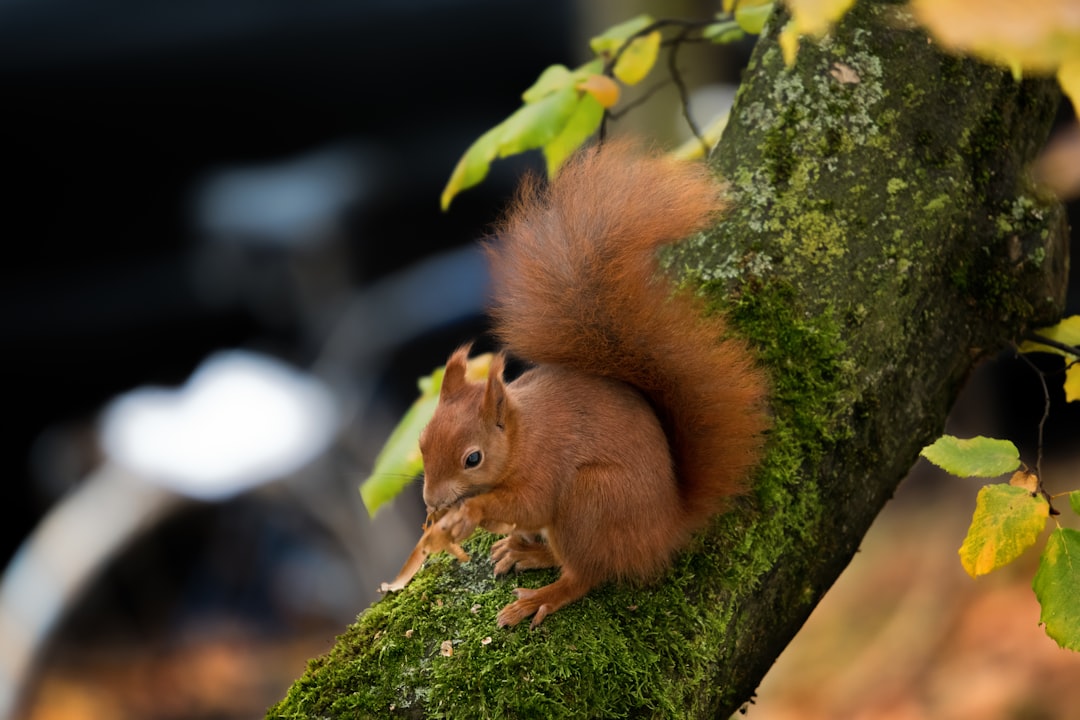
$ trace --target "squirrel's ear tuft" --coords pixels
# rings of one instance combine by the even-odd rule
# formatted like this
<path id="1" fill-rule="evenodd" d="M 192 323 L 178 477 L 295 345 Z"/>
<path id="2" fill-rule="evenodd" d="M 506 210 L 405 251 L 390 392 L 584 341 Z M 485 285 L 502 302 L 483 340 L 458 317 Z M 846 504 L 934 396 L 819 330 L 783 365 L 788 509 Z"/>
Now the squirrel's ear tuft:
<path id="1" fill-rule="evenodd" d="M 467 363 L 471 345 L 467 344 L 460 347 L 451 355 L 446 364 L 440 392 L 440 399 L 456 394 L 467 384 L 466 375 Z"/>
<path id="2" fill-rule="evenodd" d="M 503 375 L 505 367 L 505 355 L 500 352 L 493 356 L 488 371 L 488 375 L 481 413 L 486 424 L 492 424 L 500 427 L 504 425 L 506 409 L 506 387 Z"/>

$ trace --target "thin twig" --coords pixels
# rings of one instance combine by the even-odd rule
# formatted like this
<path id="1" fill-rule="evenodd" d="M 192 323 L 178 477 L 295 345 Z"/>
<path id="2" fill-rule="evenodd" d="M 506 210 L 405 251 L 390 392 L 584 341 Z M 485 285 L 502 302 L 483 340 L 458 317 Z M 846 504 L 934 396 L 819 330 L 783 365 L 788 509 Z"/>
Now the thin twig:
<path id="1" fill-rule="evenodd" d="M 707 151 L 708 147 L 696 123 L 691 116 L 689 105 L 690 101 L 688 90 L 677 65 L 677 52 L 683 39 L 689 31 L 684 28 L 676 38 L 679 42 L 673 45 L 669 51 L 668 60 L 669 72 L 678 90 L 684 119 L 694 135 L 702 145 L 703 150 Z"/>
<path id="2" fill-rule="evenodd" d="M 678 89 L 684 118 L 693 133 L 707 152 L 708 147 L 697 125 L 691 117 L 689 107 L 689 92 L 677 66 L 677 52 L 679 47 L 686 42 L 696 42 L 705 39 L 691 34 L 717 22 L 716 19 L 702 20 L 691 20 L 675 18 L 665 18 L 656 20 L 628 36 L 614 53 L 604 63 L 603 74 L 608 77 L 614 77 L 614 67 L 633 41 L 656 31 L 669 27 L 678 27 L 680 32 L 674 37 L 661 43 L 662 47 L 668 47 L 668 66 L 672 81 Z M 598 135 L 598 142 L 603 145 L 607 132 L 607 124 L 609 120 L 616 120 L 628 110 L 642 104 L 667 82 L 654 86 L 643 95 L 617 113 L 605 110 L 602 117 Z"/>
<path id="3" fill-rule="evenodd" d="M 632 101 L 628 103 L 617 111 L 608 111 L 607 116 L 612 120 L 617 121 L 628 112 L 648 101 L 654 95 L 669 84 L 672 80 L 663 80 L 657 82 L 646 90 Z"/>
<path id="4" fill-rule="evenodd" d="M 1036 374 L 1039 379 L 1043 391 L 1044 399 L 1043 412 L 1037 427 L 1036 472 L 1038 488 L 1050 506 L 1050 515 L 1057 515 L 1058 511 L 1054 508 L 1051 497 L 1044 487 L 1042 465 L 1044 438 L 1044 429 L 1050 413 L 1051 403 L 1050 396 L 1044 373 L 1036 366 L 1034 362 L 1023 353 L 1020 353 L 1017 347 L 1018 354 Z"/>

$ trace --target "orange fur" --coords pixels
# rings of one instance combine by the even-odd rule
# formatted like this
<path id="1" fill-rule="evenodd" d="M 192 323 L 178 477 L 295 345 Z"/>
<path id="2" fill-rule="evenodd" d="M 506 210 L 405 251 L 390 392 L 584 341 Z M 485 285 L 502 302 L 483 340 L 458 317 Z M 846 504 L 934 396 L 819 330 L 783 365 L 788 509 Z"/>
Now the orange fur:
<path id="1" fill-rule="evenodd" d="M 721 317 L 705 317 L 701 301 L 658 276 L 656 249 L 710 226 L 723 206 L 719 187 L 704 167 L 641 153 L 624 143 L 578 154 L 549 186 L 527 180 L 488 250 L 493 277 L 495 333 L 509 352 L 537 364 L 512 383 L 504 383 L 502 355 L 495 358 L 487 383 L 468 383 L 464 373 L 468 347 L 457 350 L 448 362 L 438 409 L 420 441 L 425 465 L 425 501 L 432 510 L 451 508 L 440 522 L 459 540 L 479 526 L 515 525 L 515 532 L 493 548 L 497 572 L 559 565 L 560 579 L 538 590 L 517 590 L 518 599 L 500 612 L 499 625 L 512 625 L 532 615 L 533 624 L 607 580 L 651 580 L 668 567 L 673 554 L 744 486 L 759 456 L 767 423 L 765 379 L 744 342 L 730 336 Z"/>

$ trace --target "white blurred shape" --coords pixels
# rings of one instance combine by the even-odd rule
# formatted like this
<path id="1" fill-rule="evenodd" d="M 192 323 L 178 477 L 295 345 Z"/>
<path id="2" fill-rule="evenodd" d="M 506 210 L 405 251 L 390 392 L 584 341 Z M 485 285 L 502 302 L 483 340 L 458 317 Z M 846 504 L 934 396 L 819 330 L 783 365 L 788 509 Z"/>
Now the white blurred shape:
<path id="1" fill-rule="evenodd" d="M 320 381 L 270 358 L 239 350 L 210 357 L 179 391 L 145 387 L 119 397 L 108 406 L 103 417 L 102 442 L 109 459 L 147 479 L 187 496 L 205 500 L 224 499 L 264 482 L 285 476 L 311 461 L 328 446 L 337 428 L 338 410 L 328 390 Z"/>
<path id="2" fill-rule="evenodd" d="M 220 239 L 238 239 L 286 246 L 311 241 L 318 231 L 364 193 L 366 183 L 362 170 L 363 160 L 357 150 L 347 146 L 335 146 L 287 161 L 266 165 L 223 169 L 208 177 L 196 193 L 196 219 L 203 230 Z"/>

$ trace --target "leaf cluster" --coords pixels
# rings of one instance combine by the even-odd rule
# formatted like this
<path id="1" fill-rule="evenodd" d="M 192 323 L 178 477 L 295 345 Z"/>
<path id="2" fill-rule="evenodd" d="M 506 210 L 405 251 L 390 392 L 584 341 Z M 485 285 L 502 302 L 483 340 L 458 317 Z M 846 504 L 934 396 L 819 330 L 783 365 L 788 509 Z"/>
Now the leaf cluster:
<path id="1" fill-rule="evenodd" d="M 643 14 L 614 26 L 589 40 L 594 58 L 573 70 L 560 64 L 550 65 L 522 95 L 523 105 L 507 118 L 483 134 L 468 148 L 455 167 L 441 197 L 441 208 L 446 211 L 456 194 L 484 180 L 494 160 L 536 149 L 543 152 L 549 177 L 554 176 L 562 164 L 599 129 L 622 95 L 622 88 L 639 84 L 648 76 L 657 63 L 662 45 L 670 45 L 673 49 L 686 42 L 730 43 L 750 34 L 759 33 L 773 8 L 773 0 L 725 0 L 725 12 L 705 21 L 659 19 Z M 664 30 L 675 29 L 675 35 L 665 41 Z M 674 63 L 670 63 L 674 79 L 678 82 Z"/>
<path id="2" fill-rule="evenodd" d="M 982 437 L 963 439 L 945 435 L 921 451 L 922 456 L 951 474 L 962 477 L 991 478 L 1013 473 L 1008 481 L 988 484 L 980 490 L 970 526 L 959 551 L 961 564 L 972 577 L 983 575 L 1014 561 L 1035 544 L 1052 519 L 1054 525 L 1041 554 L 1039 567 L 1033 579 L 1033 589 L 1041 607 L 1040 620 L 1049 636 L 1061 646 L 1080 652 L 1080 531 L 1062 526 L 1053 499 L 1044 489 L 1040 468 L 1033 472 L 1021 462 L 1018 450 L 1011 441 Z M 1037 331 L 1019 349 L 1023 352 L 1051 352 L 1065 356 L 1068 363 L 1065 383 L 1067 400 L 1078 400 L 1077 360 L 1080 355 L 1080 316 L 1071 316 L 1055 326 Z M 1065 493 L 1071 510 L 1080 516 L 1080 489 Z"/>

